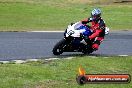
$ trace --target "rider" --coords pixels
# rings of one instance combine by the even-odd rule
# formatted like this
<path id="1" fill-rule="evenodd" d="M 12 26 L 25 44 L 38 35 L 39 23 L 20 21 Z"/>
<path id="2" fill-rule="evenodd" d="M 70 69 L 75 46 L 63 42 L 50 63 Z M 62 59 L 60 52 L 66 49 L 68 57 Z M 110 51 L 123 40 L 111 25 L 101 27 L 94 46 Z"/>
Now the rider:
<path id="1" fill-rule="evenodd" d="M 86 19 L 82 21 L 82 24 L 86 25 L 87 23 L 91 22 L 91 24 L 90 28 L 93 33 L 93 34 L 88 37 L 86 37 L 82 40 L 83 42 L 84 40 L 85 44 L 88 39 L 93 40 L 94 40 L 93 44 L 92 45 L 93 50 L 98 50 L 99 46 L 104 39 L 105 33 L 105 26 L 106 28 L 104 20 L 101 18 L 101 10 L 98 8 L 94 8 L 96 9 L 93 9 L 91 13 L 91 17 Z"/>

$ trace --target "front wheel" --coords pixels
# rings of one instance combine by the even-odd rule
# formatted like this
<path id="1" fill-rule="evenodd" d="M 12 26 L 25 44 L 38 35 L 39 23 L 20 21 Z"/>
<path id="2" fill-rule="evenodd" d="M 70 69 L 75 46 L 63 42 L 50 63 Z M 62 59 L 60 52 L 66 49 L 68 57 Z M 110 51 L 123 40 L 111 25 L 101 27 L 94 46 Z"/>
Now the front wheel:
<path id="1" fill-rule="evenodd" d="M 65 45 L 66 40 L 64 39 L 63 39 L 59 41 L 54 47 L 52 51 L 54 55 L 59 55 L 63 53 L 63 49 Z"/>

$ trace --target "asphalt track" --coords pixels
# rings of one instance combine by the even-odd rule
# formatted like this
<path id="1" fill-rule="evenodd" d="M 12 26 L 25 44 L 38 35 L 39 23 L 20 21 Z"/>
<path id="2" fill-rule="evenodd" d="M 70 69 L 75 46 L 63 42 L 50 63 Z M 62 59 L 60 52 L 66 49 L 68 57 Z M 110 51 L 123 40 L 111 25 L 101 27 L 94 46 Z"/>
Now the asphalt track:
<path id="1" fill-rule="evenodd" d="M 82 53 L 74 53 L 76 52 L 70 53 L 64 53 L 60 56 L 54 56 L 52 53 L 52 49 L 55 44 L 61 39 L 63 38 L 63 33 L 59 32 L 0 32 L 0 60 L 2 61 L 7 60 L 11 60 L 22 59 L 20 60 L 29 59 L 41 58 L 56 57 L 60 57 L 82 55 Z M 132 31 L 121 31 L 119 32 L 112 32 L 108 35 L 106 37 L 103 43 L 101 44 L 100 49 L 92 54 L 91 55 L 109 56 L 126 55 L 132 55 Z"/>

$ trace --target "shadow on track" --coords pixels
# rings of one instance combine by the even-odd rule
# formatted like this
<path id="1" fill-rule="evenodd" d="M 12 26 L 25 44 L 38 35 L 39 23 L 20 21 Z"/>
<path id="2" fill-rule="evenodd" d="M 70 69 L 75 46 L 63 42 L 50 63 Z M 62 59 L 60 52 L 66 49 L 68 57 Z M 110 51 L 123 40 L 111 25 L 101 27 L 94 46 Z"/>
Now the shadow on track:
<path id="1" fill-rule="evenodd" d="M 73 57 L 82 57 L 89 56 L 102 57 L 112 57 L 112 55 L 108 55 L 100 54 L 93 54 L 95 53 L 91 54 L 87 54 L 77 53 L 78 54 L 74 53 L 70 53 L 72 54 L 64 54 L 56 56 L 54 55 L 53 54 L 52 58 L 60 58 Z"/>

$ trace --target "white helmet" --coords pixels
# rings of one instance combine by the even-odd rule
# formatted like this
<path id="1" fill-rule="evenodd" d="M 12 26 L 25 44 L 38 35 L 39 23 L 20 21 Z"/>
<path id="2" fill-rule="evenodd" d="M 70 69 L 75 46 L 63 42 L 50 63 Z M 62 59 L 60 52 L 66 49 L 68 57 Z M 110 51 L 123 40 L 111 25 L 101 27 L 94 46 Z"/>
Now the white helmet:
<path id="1" fill-rule="evenodd" d="M 101 10 L 98 8 L 94 8 L 96 9 L 93 9 L 91 13 L 91 18 L 92 16 L 93 20 L 98 20 L 100 18 L 101 14 Z"/>

